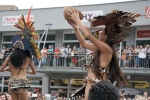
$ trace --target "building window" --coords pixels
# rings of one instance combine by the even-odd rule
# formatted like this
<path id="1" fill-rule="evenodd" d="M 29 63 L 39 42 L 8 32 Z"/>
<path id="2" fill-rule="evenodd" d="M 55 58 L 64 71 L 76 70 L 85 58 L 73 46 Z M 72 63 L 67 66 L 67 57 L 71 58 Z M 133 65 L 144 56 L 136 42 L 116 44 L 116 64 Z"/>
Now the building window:
<path id="1" fill-rule="evenodd" d="M 55 35 L 47 35 L 47 37 L 46 41 L 55 41 Z M 45 34 L 42 39 L 43 42 L 45 39 Z M 40 34 L 40 39 L 42 36 L 42 34 Z"/>
<path id="2" fill-rule="evenodd" d="M 0 92 L 3 92 L 2 89 L 1 85 L 0 88 Z"/>
<path id="3" fill-rule="evenodd" d="M 42 78 L 28 78 L 31 82 L 32 80 L 31 85 L 42 85 Z"/>
<path id="4" fill-rule="evenodd" d="M 54 50 L 55 48 L 55 43 L 45 43 L 45 46 L 48 50 L 49 45 L 51 45 Z M 43 46 L 44 43 L 40 43 L 40 50 L 42 50 Z"/>
<path id="5" fill-rule="evenodd" d="M 150 40 L 136 40 L 136 45 L 140 45 L 144 46 L 148 44 L 149 46 L 150 44 Z"/>
<path id="6" fill-rule="evenodd" d="M 13 36 L 3 36 L 3 42 L 11 42 Z"/>
<path id="7" fill-rule="evenodd" d="M 8 82 L 6 82 L 10 79 L 7 77 L 5 77 L 4 80 L 4 85 L 8 85 Z"/>
<path id="8" fill-rule="evenodd" d="M 78 87 L 79 88 L 83 86 L 83 79 L 70 79 L 70 87 Z"/>
<path id="9" fill-rule="evenodd" d="M 51 86 L 67 86 L 68 84 L 68 79 L 51 79 Z"/>
<path id="10" fill-rule="evenodd" d="M 8 92 L 8 87 L 3 87 L 3 92 Z"/>
<path id="11" fill-rule="evenodd" d="M 0 78 L 0 84 L 2 84 L 2 78 Z"/>
<path id="12" fill-rule="evenodd" d="M 77 40 L 76 35 L 74 34 L 64 34 L 64 40 Z"/>

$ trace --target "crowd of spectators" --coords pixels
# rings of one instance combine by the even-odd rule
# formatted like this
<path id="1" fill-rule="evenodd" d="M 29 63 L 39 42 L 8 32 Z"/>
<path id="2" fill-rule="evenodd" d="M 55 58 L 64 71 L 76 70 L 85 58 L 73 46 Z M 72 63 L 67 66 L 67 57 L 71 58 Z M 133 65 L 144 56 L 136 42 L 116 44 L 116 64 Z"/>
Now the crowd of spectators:
<path id="1" fill-rule="evenodd" d="M 150 97 L 148 92 L 143 92 L 143 94 L 141 95 L 135 95 L 133 98 L 128 95 L 124 95 L 126 94 L 123 92 L 121 94 L 120 92 L 119 99 L 120 100 L 150 100 Z"/>
<path id="2" fill-rule="evenodd" d="M 144 46 L 140 45 L 135 46 L 137 47 L 131 46 L 122 47 L 121 51 L 120 49 L 117 50 L 118 58 L 120 62 L 120 66 L 122 67 L 129 68 L 150 68 L 150 45 L 146 44 Z"/>
<path id="3" fill-rule="evenodd" d="M 80 67 L 86 62 L 86 59 L 81 59 L 84 58 L 89 54 L 92 52 L 84 48 L 80 45 L 80 47 L 78 48 L 75 46 L 74 45 L 71 49 L 70 45 L 67 45 L 66 47 L 62 45 L 60 49 L 57 45 L 54 49 L 50 44 L 47 48 L 46 46 L 41 50 L 42 59 L 40 64 L 44 67 Z M 117 54 L 119 63 L 120 63 L 120 67 L 125 68 L 150 68 L 150 45 L 148 44 L 143 45 L 145 46 L 141 45 L 137 45 L 135 48 L 133 45 L 129 46 L 123 46 L 120 51 L 120 49 L 116 49 Z M 4 45 L 0 53 L 0 60 L 2 61 L 1 63 L 2 65 L 2 63 L 8 55 L 12 52 L 12 48 L 6 48 Z M 36 67 L 38 66 L 40 61 L 37 58 L 33 57 L 32 57 L 34 64 Z"/>

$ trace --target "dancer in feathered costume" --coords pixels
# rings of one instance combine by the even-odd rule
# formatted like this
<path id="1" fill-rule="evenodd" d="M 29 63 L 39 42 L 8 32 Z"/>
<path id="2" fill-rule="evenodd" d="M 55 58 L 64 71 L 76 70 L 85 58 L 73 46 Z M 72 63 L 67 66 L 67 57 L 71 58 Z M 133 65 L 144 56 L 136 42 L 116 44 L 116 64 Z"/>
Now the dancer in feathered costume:
<path id="1" fill-rule="evenodd" d="M 37 47 L 35 41 L 34 43 L 34 39 L 38 39 L 38 36 L 34 29 L 33 24 L 35 22 L 30 21 L 30 13 L 31 9 L 30 9 L 28 14 L 27 21 L 25 19 L 23 14 L 20 19 L 19 19 L 17 23 L 15 23 L 15 27 L 16 27 L 22 30 L 22 33 L 19 33 L 15 35 L 12 39 L 12 43 L 14 48 L 13 52 L 8 56 L 0 69 L 1 73 L 3 71 L 10 71 L 11 73 L 11 77 L 8 81 L 4 81 L 8 83 L 8 88 L 12 98 L 12 100 L 28 100 L 29 98 L 28 92 L 28 88 L 30 88 L 30 82 L 26 77 L 27 74 L 36 74 L 36 71 L 32 60 L 32 56 L 31 53 L 36 57 L 40 59 L 41 59 L 41 55 Z M 28 70 L 28 65 L 31 69 L 31 71 Z M 5 67 L 8 65 L 9 62 L 9 67 Z"/>
<path id="2" fill-rule="evenodd" d="M 131 13 L 115 10 L 103 16 L 102 15 L 94 17 L 94 18 L 89 20 L 91 24 L 91 28 L 93 27 L 100 26 L 100 28 L 96 31 L 94 35 L 90 32 L 89 28 L 86 27 L 82 22 L 79 17 L 78 11 L 73 8 L 69 10 L 68 15 L 70 15 L 70 20 L 69 18 L 68 23 L 73 27 L 77 38 L 82 46 L 94 52 L 95 53 L 91 56 L 92 58 L 91 63 L 87 64 L 84 65 L 85 69 L 87 69 L 87 77 L 82 81 L 86 84 L 83 87 L 76 91 L 76 93 L 72 95 L 72 96 L 71 100 L 79 100 L 83 97 L 85 98 L 82 100 L 118 100 L 118 92 L 116 91 L 117 87 L 125 86 L 128 84 L 127 83 L 121 70 L 119 66 L 119 65 L 116 54 L 115 45 L 116 45 L 122 41 L 128 36 L 129 36 L 132 23 L 136 22 L 136 19 L 140 16 L 142 16 L 139 14 Z M 83 35 L 87 38 L 89 39 L 91 43 L 86 42 L 83 36 Z M 79 27 L 83 34 L 82 36 L 81 32 L 80 34 Z M 111 98 L 112 94 L 112 92 L 114 97 Z M 113 85 L 116 85 L 116 90 L 115 88 Z M 102 87 L 108 87 L 106 88 L 101 89 L 103 88 Z M 88 93 L 92 93 L 90 96 Z M 104 94 L 102 95 L 97 95 L 99 94 Z M 91 97 L 93 97 L 94 95 L 95 99 Z"/>
<path id="3" fill-rule="evenodd" d="M 28 13 L 27 20 L 25 18 L 23 14 L 22 15 L 20 19 L 19 19 L 17 23 L 16 22 L 14 26 L 19 29 L 22 30 L 22 36 L 23 34 L 22 38 L 25 37 L 27 37 L 31 44 L 31 51 L 35 57 L 39 58 L 40 60 L 41 58 L 41 54 L 34 40 L 34 39 L 37 40 L 38 40 L 38 35 L 35 30 L 34 23 L 33 21 L 30 21 L 30 14 L 32 7 L 31 8 Z"/>

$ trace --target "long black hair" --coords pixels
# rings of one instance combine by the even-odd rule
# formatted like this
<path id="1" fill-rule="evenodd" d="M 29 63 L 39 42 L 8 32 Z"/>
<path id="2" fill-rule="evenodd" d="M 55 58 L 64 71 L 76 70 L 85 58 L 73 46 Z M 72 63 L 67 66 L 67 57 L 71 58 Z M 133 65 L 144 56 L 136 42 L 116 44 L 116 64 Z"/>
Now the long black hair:
<path id="1" fill-rule="evenodd" d="M 128 85 L 120 68 L 119 65 L 117 56 L 114 44 L 113 45 L 113 41 L 112 43 L 108 37 L 105 42 L 105 43 L 109 45 L 113 51 L 112 59 L 111 60 L 109 65 L 110 65 L 109 71 L 108 78 L 112 83 L 116 81 L 117 81 L 116 87 L 117 85 L 117 87 L 126 86 Z M 103 77 L 100 72 L 102 71 L 98 68 L 100 68 L 100 63 L 99 56 L 101 52 L 99 51 L 101 50 L 97 50 L 94 54 L 94 57 L 91 63 L 92 65 L 93 63 L 93 69 L 92 69 L 95 76 L 99 79 L 103 79 Z M 105 29 L 105 33 L 107 36 L 107 32 Z M 120 31 L 120 29 L 118 29 L 118 34 Z"/>
<path id="2" fill-rule="evenodd" d="M 17 68 L 20 67 L 22 67 L 23 66 L 25 62 L 27 57 L 31 58 L 31 54 L 29 50 L 26 50 L 24 51 L 18 48 L 15 48 L 13 52 L 11 53 L 10 58 L 12 65 Z"/>

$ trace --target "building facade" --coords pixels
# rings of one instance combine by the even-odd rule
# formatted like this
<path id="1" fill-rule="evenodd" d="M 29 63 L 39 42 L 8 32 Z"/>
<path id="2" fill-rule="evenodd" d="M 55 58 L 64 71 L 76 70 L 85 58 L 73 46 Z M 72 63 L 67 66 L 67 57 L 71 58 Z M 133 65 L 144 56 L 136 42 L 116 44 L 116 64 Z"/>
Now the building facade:
<path id="1" fill-rule="evenodd" d="M 141 17 L 139 18 L 136 23 L 134 23 L 132 28 L 131 31 L 131 35 L 122 43 L 125 45 L 139 45 L 150 44 L 150 39 L 149 41 L 150 35 L 150 1 L 148 0 L 144 0 L 140 1 L 125 2 L 117 3 L 102 4 L 92 5 L 80 6 L 76 6 L 74 7 L 78 9 L 84 14 L 84 18 L 82 21 L 89 27 L 90 27 L 90 23 L 86 20 L 96 15 L 102 14 L 102 15 L 106 14 L 110 12 L 114 9 L 135 13 L 139 13 L 147 16 Z M 55 8 L 51 8 L 37 9 L 32 9 L 30 19 L 35 21 L 35 27 L 39 35 L 39 39 L 47 28 L 48 29 L 48 33 L 46 41 L 46 46 L 51 45 L 54 47 L 56 46 L 61 47 L 62 44 L 66 46 L 68 44 L 79 47 L 79 43 L 71 27 L 66 21 L 64 18 L 63 13 L 63 7 L 59 7 Z M 60 90 L 66 91 L 68 97 L 71 93 L 73 93 L 75 89 L 79 88 L 82 84 L 82 80 L 85 72 L 81 70 L 80 72 L 81 68 L 76 68 L 72 70 L 68 68 L 63 68 L 61 69 L 55 69 L 43 70 L 37 69 L 38 72 L 36 76 L 29 75 L 28 77 L 32 79 L 34 83 L 30 86 L 33 88 L 40 88 L 43 94 L 44 93 L 54 93 Z M 11 43 L 11 39 L 15 34 L 19 32 L 19 30 L 12 25 L 16 22 L 22 12 L 25 15 L 29 14 L 28 13 L 28 9 L 26 10 L 18 10 L 0 11 L 0 19 L 1 17 L 0 24 L 0 50 L 4 44 L 6 47 L 10 47 Z M 131 81 L 130 87 L 133 87 L 132 81 L 141 81 L 145 81 L 148 86 L 143 88 L 147 91 L 150 91 L 149 84 L 149 70 L 142 70 L 128 69 L 130 70 L 122 69 L 125 74 L 127 79 Z M 0 83 L 1 91 L 4 91 L 7 86 L 7 84 L 3 83 L 10 75 L 6 72 L 2 72 L 4 73 L 0 73 L 1 78 L 0 79 Z M 40 44 L 40 49 L 42 49 L 44 41 L 44 39 L 43 39 Z M 90 32 L 94 32 L 97 28 L 93 28 Z M 49 29 L 48 25 L 50 25 Z M 36 41 L 37 43 L 40 41 Z"/>
<path id="2" fill-rule="evenodd" d="M 18 7 L 14 5 L 0 5 L 0 11 L 11 10 L 18 10 Z"/>

